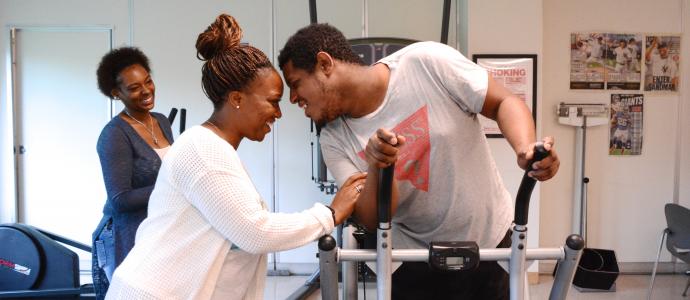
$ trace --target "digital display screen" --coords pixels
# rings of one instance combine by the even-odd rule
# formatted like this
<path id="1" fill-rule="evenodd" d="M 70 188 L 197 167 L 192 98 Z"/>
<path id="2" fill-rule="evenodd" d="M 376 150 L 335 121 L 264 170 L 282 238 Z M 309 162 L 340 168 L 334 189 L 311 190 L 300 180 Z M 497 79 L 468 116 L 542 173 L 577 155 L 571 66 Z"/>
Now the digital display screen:
<path id="1" fill-rule="evenodd" d="M 464 257 L 446 257 L 446 264 L 448 265 L 452 265 L 463 266 L 464 264 Z"/>

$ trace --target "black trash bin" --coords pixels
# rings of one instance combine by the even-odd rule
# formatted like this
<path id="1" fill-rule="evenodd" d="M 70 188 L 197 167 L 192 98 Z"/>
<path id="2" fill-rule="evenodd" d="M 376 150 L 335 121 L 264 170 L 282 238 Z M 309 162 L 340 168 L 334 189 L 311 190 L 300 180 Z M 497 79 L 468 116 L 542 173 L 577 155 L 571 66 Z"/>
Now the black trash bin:
<path id="1" fill-rule="evenodd" d="M 590 248 L 584 248 L 572 283 L 581 291 L 615 291 L 614 284 L 619 274 L 619 268 L 614 250 Z"/>

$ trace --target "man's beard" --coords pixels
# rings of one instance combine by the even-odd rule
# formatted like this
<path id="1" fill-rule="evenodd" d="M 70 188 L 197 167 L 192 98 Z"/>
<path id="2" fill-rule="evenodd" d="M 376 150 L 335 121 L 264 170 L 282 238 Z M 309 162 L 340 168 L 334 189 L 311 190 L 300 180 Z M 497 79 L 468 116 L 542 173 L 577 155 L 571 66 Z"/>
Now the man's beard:
<path id="1" fill-rule="evenodd" d="M 336 109 L 332 106 L 330 100 L 326 105 L 324 109 L 322 110 L 318 116 L 318 119 L 314 118 L 312 118 L 312 120 L 317 126 L 322 127 L 326 126 L 328 123 L 334 120 L 342 114 L 339 109 Z"/>
<path id="2" fill-rule="evenodd" d="M 337 90 L 326 86 L 325 82 L 318 80 L 322 95 L 325 97 L 321 100 L 325 102 L 323 108 L 318 115 L 318 119 L 312 118 L 312 119 L 317 126 L 322 127 L 324 126 L 341 115 L 341 110 L 336 100 L 334 99 L 343 99 L 339 97 Z"/>

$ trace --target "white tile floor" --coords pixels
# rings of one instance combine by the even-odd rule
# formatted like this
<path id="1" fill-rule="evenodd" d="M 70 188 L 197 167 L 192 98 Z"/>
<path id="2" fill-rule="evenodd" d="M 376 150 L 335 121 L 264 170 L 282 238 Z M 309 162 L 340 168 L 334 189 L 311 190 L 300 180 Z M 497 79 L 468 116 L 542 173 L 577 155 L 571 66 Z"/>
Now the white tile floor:
<path id="1" fill-rule="evenodd" d="M 572 300 L 614 300 L 623 299 L 627 300 L 646 299 L 650 276 L 648 275 L 622 275 L 617 279 L 616 286 L 616 292 L 592 293 L 582 293 L 574 289 L 570 290 L 567 299 Z M 682 274 L 676 274 L 674 275 L 657 275 L 654 287 L 654 291 L 652 299 L 665 300 L 679 299 L 682 300 L 690 300 L 690 295 L 687 297 L 682 297 L 682 292 L 689 277 Z M 269 276 L 266 281 L 265 300 L 274 300 L 285 299 L 294 291 L 305 283 L 307 276 Z M 535 285 L 530 285 L 530 293 L 531 299 L 548 299 L 552 282 L 552 277 L 547 275 L 540 276 L 540 283 Z M 367 283 L 367 299 L 376 299 L 376 292 L 373 288 L 374 283 Z M 310 300 L 321 299 L 320 295 L 316 292 L 309 297 Z M 364 298 L 360 288 L 360 299 Z"/>

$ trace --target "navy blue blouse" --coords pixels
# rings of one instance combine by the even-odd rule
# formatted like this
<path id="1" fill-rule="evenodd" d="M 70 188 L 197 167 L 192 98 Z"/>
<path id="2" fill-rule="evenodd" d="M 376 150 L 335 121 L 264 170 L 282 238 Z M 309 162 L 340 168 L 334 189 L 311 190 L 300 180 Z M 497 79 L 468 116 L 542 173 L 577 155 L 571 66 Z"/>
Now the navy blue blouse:
<path id="1" fill-rule="evenodd" d="M 112 225 L 116 266 L 120 264 L 134 245 L 135 233 L 140 223 L 146 218 L 149 198 L 154 186 L 161 164 L 161 160 L 159 156 L 134 129 L 134 128 L 120 117 L 116 115 L 103 129 L 98 140 L 97 147 L 107 194 L 107 200 L 103 209 L 104 216 L 94 234 L 94 240 L 102 228 L 112 219 Z M 169 143 L 173 143 L 171 125 L 164 115 L 152 112 L 151 115 L 156 118 L 161 129 Z"/>

